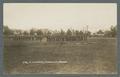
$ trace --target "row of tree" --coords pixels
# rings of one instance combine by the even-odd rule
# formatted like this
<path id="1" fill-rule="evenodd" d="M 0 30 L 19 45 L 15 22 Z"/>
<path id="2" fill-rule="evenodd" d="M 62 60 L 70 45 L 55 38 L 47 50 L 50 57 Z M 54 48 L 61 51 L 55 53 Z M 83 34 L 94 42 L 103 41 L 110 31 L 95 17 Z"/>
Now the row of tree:
<path id="1" fill-rule="evenodd" d="M 117 34 L 117 27 L 115 26 L 111 26 L 110 30 L 105 30 L 107 31 L 100 30 L 95 33 L 91 34 L 91 32 L 86 30 L 82 31 L 79 30 L 69 29 L 66 31 L 65 31 L 61 29 L 60 31 L 54 30 L 56 31 L 52 31 L 47 29 L 32 29 L 28 31 L 10 29 L 8 26 L 4 26 L 4 27 L 3 31 L 4 35 L 29 35 L 44 36 L 79 36 L 86 35 L 90 37 L 95 35 L 96 34 L 103 34 L 105 38 L 106 37 L 115 37 Z"/>
<path id="2" fill-rule="evenodd" d="M 73 30 L 69 29 L 66 31 L 65 31 L 61 29 L 60 31 L 54 30 L 56 31 L 52 31 L 47 29 L 32 29 L 29 31 L 17 30 L 11 29 L 7 26 L 4 26 L 4 27 L 3 31 L 4 35 L 32 35 L 45 36 L 80 36 L 84 34 L 89 35 L 90 37 L 91 33 L 90 31 L 84 31 L 74 30 L 72 29 Z"/>

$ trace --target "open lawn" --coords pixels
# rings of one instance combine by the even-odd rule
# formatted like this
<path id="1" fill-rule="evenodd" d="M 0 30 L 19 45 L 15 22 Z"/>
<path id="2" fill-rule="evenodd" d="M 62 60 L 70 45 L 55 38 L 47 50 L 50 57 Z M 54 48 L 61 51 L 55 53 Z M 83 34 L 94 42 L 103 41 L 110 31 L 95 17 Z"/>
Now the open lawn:
<path id="1" fill-rule="evenodd" d="M 101 74 L 116 73 L 117 68 L 116 67 L 116 57 L 117 47 L 117 43 L 115 38 L 90 38 L 92 39 L 88 39 L 88 41 L 72 42 L 66 42 L 62 43 L 58 42 L 49 42 L 45 44 L 38 41 L 28 41 L 8 40 L 4 40 L 4 58 L 5 72 L 11 74 L 26 74 L 30 73 L 37 74 L 60 74 Z M 28 63 L 30 64 L 22 63 L 25 61 L 48 61 L 65 61 L 68 63 L 48 63 L 42 64 L 44 63 Z"/>

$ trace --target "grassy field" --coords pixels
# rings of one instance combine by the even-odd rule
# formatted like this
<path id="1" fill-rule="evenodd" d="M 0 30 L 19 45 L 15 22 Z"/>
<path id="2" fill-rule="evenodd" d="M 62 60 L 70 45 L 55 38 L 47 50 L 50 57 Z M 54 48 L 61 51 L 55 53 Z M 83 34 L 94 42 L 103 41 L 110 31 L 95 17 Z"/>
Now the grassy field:
<path id="1" fill-rule="evenodd" d="M 90 38 L 92 39 L 88 39 L 88 41 L 72 42 L 66 42 L 63 44 L 58 43 L 60 42 L 49 42 L 46 44 L 44 44 L 38 41 L 26 41 L 8 40 L 4 40 L 4 58 L 5 72 L 11 74 L 26 74 L 30 73 L 37 74 L 59 74 L 101 74 L 116 73 L 116 54 L 117 48 L 116 50 L 117 44 L 116 39 L 114 38 L 108 38 L 110 39 L 104 38 Z M 46 64 L 38 63 L 34 63 L 24 64 L 23 61 L 67 61 L 67 63 L 44 63 Z"/>

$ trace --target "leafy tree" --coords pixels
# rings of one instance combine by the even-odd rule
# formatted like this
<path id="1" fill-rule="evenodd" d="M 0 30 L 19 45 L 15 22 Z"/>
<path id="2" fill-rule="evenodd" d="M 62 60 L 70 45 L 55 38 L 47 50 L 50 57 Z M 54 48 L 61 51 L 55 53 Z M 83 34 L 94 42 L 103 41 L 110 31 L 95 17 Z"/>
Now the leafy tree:
<path id="1" fill-rule="evenodd" d="M 91 37 L 89 36 L 91 36 L 91 32 L 89 30 L 87 33 L 87 36 Z"/>
<path id="2" fill-rule="evenodd" d="M 80 31 L 79 34 L 82 35 L 84 34 L 83 31 Z"/>
<path id="3" fill-rule="evenodd" d="M 66 33 L 67 36 L 72 36 L 72 32 L 69 28 Z"/>
<path id="4" fill-rule="evenodd" d="M 35 35 L 36 31 L 35 29 L 31 29 L 30 31 L 30 35 Z"/>
<path id="5" fill-rule="evenodd" d="M 3 29 L 4 36 L 5 35 L 12 35 L 14 33 L 13 30 L 11 30 L 8 26 L 4 26 Z"/>
<path id="6" fill-rule="evenodd" d="M 76 36 L 79 36 L 80 34 L 80 33 L 77 29 L 75 32 Z"/>
<path id="7" fill-rule="evenodd" d="M 111 30 L 111 36 L 114 37 L 115 37 L 117 33 L 117 29 L 116 26 L 111 26 L 110 32 Z"/>
<path id="8" fill-rule="evenodd" d="M 25 31 L 24 30 L 23 35 L 29 35 L 29 32 Z"/>
<path id="9" fill-rule="evenodd" d="M 49 31 L 45 34 L 48 36 L 51 36 L 52 33 Z"/>
<path id="10" fill-rule="evenodd" d="M 61 29 L 60 34 L 62 36 L 66 35 L 65 34 L 65 31 Z"/>
<path id="11" fill-rule="evenodd" d="M 40 29 L 36 31 L 37 35 L 43 35 L 42 29 L 41 31 Z"/>
<path id="12" fill-rule="evenodd" d="M 111 26 L 110 30 L 106 30 L 104 36 L 107 37 L 115 37 L 117 34 L 117 30 L 116 26 Z"/>

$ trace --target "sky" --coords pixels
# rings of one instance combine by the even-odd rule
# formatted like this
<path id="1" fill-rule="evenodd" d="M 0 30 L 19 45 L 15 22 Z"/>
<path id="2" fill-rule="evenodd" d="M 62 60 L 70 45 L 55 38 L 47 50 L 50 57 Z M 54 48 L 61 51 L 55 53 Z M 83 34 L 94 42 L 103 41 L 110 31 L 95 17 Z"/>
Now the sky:
<path id="1" fill-rule="evenodd" d="M 86 29 L 86 25 L 88 25 L 88 30 L 92 32 L 95 32 L 100 29 L 104 30 L 108 30 L 109 29 L 111 25 L 116 26 L 117 24 L 117 4 L 115 3 L 4 3 L 3 20 L 3 24 L 8 26 L 12 29 L 15 29 L 30 30 L 31 28 L 42 29 L 58 30 L 63 29 L 63 30 L 72 29 L 81 30 Z"/>

